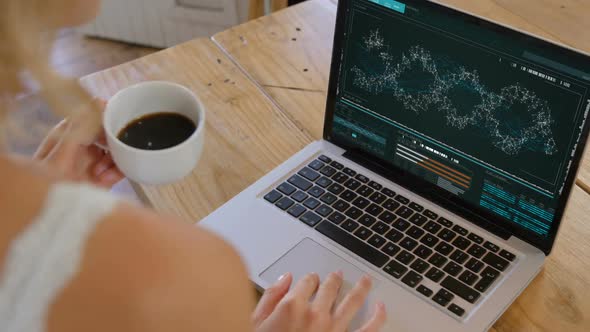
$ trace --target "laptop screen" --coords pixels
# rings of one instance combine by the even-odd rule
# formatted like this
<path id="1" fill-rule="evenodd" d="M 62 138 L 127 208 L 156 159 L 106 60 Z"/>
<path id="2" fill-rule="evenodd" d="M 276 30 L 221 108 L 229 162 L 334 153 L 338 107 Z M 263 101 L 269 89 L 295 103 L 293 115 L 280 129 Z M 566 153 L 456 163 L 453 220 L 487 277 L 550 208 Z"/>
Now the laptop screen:
<path id="1" fill-rule="evenodd" d="M 569 174 L 576 171 L 577 163 L 574 156 L 579 144 L 584 145 L 586 140 L 585 127 L 590 107 L 590 65 L 586 57 L 507 29 L 424 1 L 364 0 L 348 0 L 339 34 L 340 57 L 335 92 L 333 114 L 329 114 L 329 138 L 362 151 L 427 182 L 478 214 L 492 217 L 496 223 L 510 224 L 528 235 L 543 238 L 550 236 L 559 206 L 569 193 L 566 181 Z"/>

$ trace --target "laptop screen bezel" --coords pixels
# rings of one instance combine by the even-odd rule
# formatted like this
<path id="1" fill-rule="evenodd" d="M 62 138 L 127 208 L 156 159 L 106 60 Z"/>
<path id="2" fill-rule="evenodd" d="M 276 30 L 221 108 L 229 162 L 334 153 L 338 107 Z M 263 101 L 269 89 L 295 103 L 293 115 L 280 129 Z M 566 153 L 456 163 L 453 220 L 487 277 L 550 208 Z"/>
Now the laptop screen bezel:
<path id="1" fill-rule="evenodd" d="M 563 193 L 558 202 L 554 220 L 546 237 L 537 236 L 531 232 L 520 227 L 475 205 L 463 200 L 439 187 L 392 164 L 375 156 L 359 150 L 345 142 L 332 135 L 333 121 L 341 63 L 343 58 L 343 36 L 345 31 L 346 15 L 352 0 L 340 0 L 338 6 L 331 67 L 325 117 L 323 138 L 328 141 L 348 151 L 354 150 L 354 153 L 368 160 L 374 160 L 387 166 L 389 170 L 385 176 L 397 184 L 428 199 L 434 203 L 474 223 L 487 229 L 500 229 L 536 247 L 549 255 L 554 244 L 570 196 L 573 188 L 579 167 L 587 142 L 590 124 L 587 122 L 582 132 L 582 139 L 575 152 L 570 171 L 565 182 Z M 449 15 L 484 26 L 504 34 L 525 40 L 531 43 L 537 43 L 541 46 L 550 48 L 554 51 L 562 53 L 568 57 L 590 62 L 590 56 L 578 51 L 548 41 L 535 36 L 465 12 L 426 0 L 411 0 L 410 2 L 419 2 L 424 6 L 428 6 L 444 14 Z"/>

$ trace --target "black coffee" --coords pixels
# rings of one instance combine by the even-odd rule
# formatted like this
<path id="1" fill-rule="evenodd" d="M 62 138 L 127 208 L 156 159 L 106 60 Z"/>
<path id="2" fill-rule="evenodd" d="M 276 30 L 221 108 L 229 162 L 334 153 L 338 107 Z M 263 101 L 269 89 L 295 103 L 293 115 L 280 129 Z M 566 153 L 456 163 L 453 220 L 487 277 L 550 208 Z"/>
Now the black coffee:
<path id="1" fill-rule="evenodd" d="M 194 122 L 186 116 L 176 113 L 161 112 L 146 115 L 133 121 L 120 131 L 118 138 L 124 143 L 135 148 L 145 150 L 160 150 L 170 148 L 180 144 L 187 140 L 196 131 L 196 126 Z"/>

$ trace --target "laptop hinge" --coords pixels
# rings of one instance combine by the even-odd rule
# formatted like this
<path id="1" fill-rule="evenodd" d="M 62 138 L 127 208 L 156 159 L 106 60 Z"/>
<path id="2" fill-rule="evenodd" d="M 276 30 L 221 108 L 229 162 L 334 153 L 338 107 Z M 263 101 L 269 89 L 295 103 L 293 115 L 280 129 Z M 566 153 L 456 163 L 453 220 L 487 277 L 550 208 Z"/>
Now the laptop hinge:
<path id="1" fill-rule="evenodd" d="M 364 167 L 401 186 L 408 190 L 417 194 L 434 203 L 442 206 L 449 211 L 454 213 L 501 238 L 507 240 L 511 237 L 511 233 L 504 229 L 471 212 L 465 208 L 460 206 L 456 203 L 438 194 L 436 194 L 434 190 L 428 189 L 428 186 L 417 186 L 415 177 L 414 180 L 406 173 L 391 167 L 388 167 L 374 158 L 368 156 L 362 152 L 355 150 L 348 150 L 342 156 Z"/>

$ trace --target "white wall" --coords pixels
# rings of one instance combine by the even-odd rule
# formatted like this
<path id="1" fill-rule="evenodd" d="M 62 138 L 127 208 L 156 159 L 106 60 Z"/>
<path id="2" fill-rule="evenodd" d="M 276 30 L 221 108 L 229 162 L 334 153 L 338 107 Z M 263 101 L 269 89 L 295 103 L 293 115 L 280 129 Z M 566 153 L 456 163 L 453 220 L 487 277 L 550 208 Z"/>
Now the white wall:
<path id="1" fill-rule="evenodd" d="M 101 12 L 96 21 L 81 29 L 85 34 L 139 44 L 160 47 L 168 47 L 199 37 L 210 36 L 218 32 L 245 21 L 248 14 L 248 0 L 103 0 Z"/>

